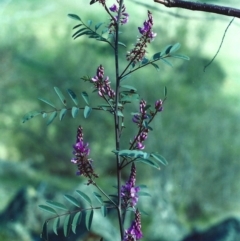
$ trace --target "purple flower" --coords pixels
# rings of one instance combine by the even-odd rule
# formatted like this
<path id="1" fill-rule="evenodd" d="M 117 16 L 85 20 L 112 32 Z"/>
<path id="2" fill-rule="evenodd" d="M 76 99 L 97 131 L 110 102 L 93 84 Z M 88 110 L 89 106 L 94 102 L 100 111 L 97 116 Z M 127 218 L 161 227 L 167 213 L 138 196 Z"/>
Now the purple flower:
<path id="1" fill-rule="evenodd" d="M 118 13 L 116 12 L 118 12 L 118 8 L 116 4 L 114 4 L 109 8 L 110 10 L 110 11 Z"/>
<path id="2" fill-rule="evenodd" d="M 115 97 L 115 91 L 111 88 L 109 78 L 108 76 L 104 78 L 104 69 L 102 65 L 100 65 L 97 69 L 97 71 L 96 76 L 92 77 L 91 80 L 94 85 L 98 91 L 99 96 L 104 97 L 104 96 L 108 96 L 111 100 L 112 99 Z"/>
<path id="3" fill-rule="evenodd" d="M 117 4 L 113 4 L 109 9 L 111 11 L 115 13 L 117 13 L 117 15 L 113 17 L 115 18 L 113 19 L 112 19 L 110 23 L 108 29 L 109 27 L 109 33 L 115 32 L 116 26 L 116 21 L 117 23 L 118 19 L 121 24 L 122 25 L 126 24 L 129 20 L 129 15 L 126 11 L 126 8 L 124 4 L 122 5 L 120 19 L 119 18 L 118 14 L 119 10 L 119 0 L 116 0 Z"/>
<path id="4" fill-rule="evenodd" d="M 126 184 L 121 187 L 121 191 L 122 205 L 124 208 L 131 207 L 135 207 L 138 201 L 138 193 L 140 189 L 140 187 L 136 187 L 135 185 L 136 179 L 136 168 L 134 163 L 132 163 L 131 172 L 129 178 L 129 179 L 126 183 Z"/>
<path id="5" fill-rule="evenodd" d="M 155 109 L 159 112 L 163 111 L 163 102 L 160 98 L 160 100 L 157 100 L 155 103 Z"/>
<path id="6" fill-rule="evenodd" d="M 127 56 L 127 60 L 131 61 L 134 63 L 141 61 L 145 57 L 147 44 L 154 40 L 157 34 L 152 31 L 153 21 L 152 14 L 149 10 L 148 12 L 148 19 L 144 21 L 143 26 L 138 28 L 139 31 L 142 36 L 138 39 L 138 41 L 135 46 L 131 51 L 127 53 L 126 58 Z"/>
<path id="7" fill-rule="evenodd" d="M 141 229 L 141 215 L 139 211 L 138 212 L 138 208 L 135 213 L 135 219 L 132 223 L 129 229 L 125 230 L 124 239 L 124 241 L 133 241 L 141 239 L 143 236 Z"/>
<path id="8" fill-rule="evenodd" d="M 89 178 L 89 180 L 88 184 L 90 184 L 92 182 L 92 178 L 95 177 L 95 178 L 99 176 L 98 175 L 94 173 L 94 171 L 92 165 L 93 160 L 89 158 L 88 157 L 90 153 L 90 148 L 88 147 L 88 143 L 84 143 L 83 138 L 83 129 L 80 125 L 77 131 L 77 136 L 75 145 L 73 145 L 74 150 L 73 153 L 75 156 L 75 157 L 71 159 L 71 162 L 77 165 L 78 170 L 76 174 L 78 175 L 82 175 Z"/>
<path id="9" fill-rule="evenodd" d="M 138 28 L 140 33 L 141 34 L 146 38 L 146 42 L 151 42 L 155 38 L 157 34 L 152 31 L 153 21 L 152 14 L 149 10 L 148 12 L 148 20 L 144 21 L 143 26 Z"/>

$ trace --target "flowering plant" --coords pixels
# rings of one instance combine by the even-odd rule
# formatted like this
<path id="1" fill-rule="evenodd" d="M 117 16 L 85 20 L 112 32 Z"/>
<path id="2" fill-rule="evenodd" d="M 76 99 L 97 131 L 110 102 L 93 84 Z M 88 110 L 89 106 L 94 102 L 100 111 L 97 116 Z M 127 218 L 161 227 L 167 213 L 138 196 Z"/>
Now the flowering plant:
<path id="1" fill-rule="evenodd" d="M 113 152 L 115 156 L 116 164 L 116 171 L 117 193 L 113 194 L 109 194 L 102 189 L 98 184 L 99 175 L 95 173 L 93 161 L 90 157 L 90 145 L 84 141 L 83 126 L 76 127 L 77 131 L 76 143 L 73 146 L 73 157 L 70 161 L 77 166 L 76 174 L 81 177 L 87 179 L 87 185 L 95 187 L 98 191 L 93 193 L 96 198 L 100 202 L 100 206 L 93 206 L 90 196 L 79 190 L 75 192 L 90 205 L 86 208 L 80 207 L 79 201 L 73 196 L 65 194 L 65 198 L 77 208 L 72 211 L 68 210 L 66 206 L 60 203 L 52 201 L 47 201 L 48 205 L 39 205 L 40 208 L 55 215 L 44 222 L 42 236 L 46 241 L 48 237 L 47 223 L 53 219 L 53 230 L 57 235 L 60 224 L 60 220 L 64 217 L 63 226 L 64 235 L 67 236 L 71 230 L 75 233 L 83 218 L 86 228 L 90 230 L 94 215 L 94 211 L 100 209 L 104 218 L 110 210 L 116 210 L 119 227 L 119 231 L 120 239 L 126 241 L 140 240 L 143 236 L 141 228 L 141 212 L 137 206 L 140 195 L 151 195 L 141 191 L 142 187 L 136 185 L 137 172 L 136 163 L 141 162 L 155 168 L 159 169 L 159 163 L 166 165 L 166 161 L 161 155 L 156 152 L 150 153 L 144 151 L 148 136 L 153 129 L 150 125 L 154 118 L 163 111 L 163 104 L 166 99 L 167 89 L 164 90 L 164 98 L 156 100 L 153 108 L 143 99 L 139 100 L 139 96 L 135 87 L 121 84 L 126 76 L 141 68 L 151 65 L 157 69 L 159 68 L 156 62 L 162 60 L 169 64 L 166 58 L 173 57 L 187 60 L 188 56 L 174 54 L 180 48 L 180 44 L 168 45 L 163 51 L 155 53 L 150 59 L 146 58 L 147 47 L 157 36 L 153 29 L 154 24 L 152 13 L 148 10 L 146 19 L 138 29 L 140 35 L 133 49 L 126 53 L 126 61 L 128 61 L 124 69 L 120 71 L 119 62 L 119 45 L 126 46 L 119 41 L 119 29 L 128 23 L 130 18 L 123 0 L 117 0 L 113 5 L 108 6 L 106 0 L 91 0 L 90 5 L 98 3 L 105 11 L 109 15 L 110 20 L 107 26 L 103 28 L 102 23 L 96 25 L 92 28 L 92 22 L 84 23 L 80 17 L 74 14 L 69 14 L 69 17 L 81 22 L 73 28 L 77 30 L 73 35 L 74 40 L 75 39 L 85 35 L 96 40 L 107 43 L 114 51 L 115 73 L 115 90 L 111 86 L 110 77 L 105 75 L 104 65 L 100 64 L 97 68 L 96 75 L 92 77 L 85 76 L 81 79 L 88 82 L 94 87 L 94 91 L 98 93 L 99 98 L 104 100 L 106 104 L 93 107 L 89 105 L 89 97 L 86 91 L 81 93 L 86 104 L 85 107 L 78 107 L 77 96 L 74 91 L 68 89 L 68 93 L 75 105 L 71 107 L 67 107 L 66 100 L 60 89 L 56 87 L 53 88 L 65 107 L 58 109 L 50 102 L 42 98 L 40 100 L 53 107 L 47 122 L 48 125 L 55 119 L 58 113 L 61 121 L 68 110 L 71 111 L 72 116 L 76 117 L 79 110 L 83 110 L 84 117 L 88 118 L 92 110 L 100 110 L 109 112 L 113 116 L 115 139 L 115 146 Z M 139 101 L 139 111 L 133 114 L 132 120 L 136 125 L 137 131 L 126 149 L 122 149 L 120 143 L 121 137 L 124 133 L 125 126 L 124 125 L 125 105 L 134 101 Z M 49 112 L 43 111 L 34 111 L 24 115 L 23 122 L 41 114 L 45 118 Z M 130 227 L 125 227 L 126 211 L 133 212 L 133 218 Z M 127 181 L 122 180 L 122 170 L 131 167 Z M 55 209 L 65 210 L 66 212 L 59 215 Z"/>

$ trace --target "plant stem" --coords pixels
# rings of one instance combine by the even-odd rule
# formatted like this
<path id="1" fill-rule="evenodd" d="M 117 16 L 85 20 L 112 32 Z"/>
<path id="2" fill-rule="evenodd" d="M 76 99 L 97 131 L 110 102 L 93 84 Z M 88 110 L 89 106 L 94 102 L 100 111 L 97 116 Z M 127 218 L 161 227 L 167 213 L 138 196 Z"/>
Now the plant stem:
<path id="1" fill-rule="evenodd" d="M 120 124 L 118 113 L 118 108 L 120 89 L 119 66 L 118 46 L 119 30 L 119 25 L 121 16 L 121 12 L 124 0 L 120 0 L 119 5 L 118 17 L 115 30 L 115 49 L 114 47 L 115 53 L 115 62 L 116 82 L 116 88 L 115 109 L 114 113 L 115 131 L 115 140 L 116 150 L 119 151 L 120 149 L 120 127 L 119 122 Z M 124 236 L 124 232 L 122 219 L 121 202 L 121 176 L 120 159 L 119 155 L 116 155 L 116 159 L 117 177 L 118 197 L 118 206 L 117 210 L 120 230 L 121 240 L 123 240 Z"/>

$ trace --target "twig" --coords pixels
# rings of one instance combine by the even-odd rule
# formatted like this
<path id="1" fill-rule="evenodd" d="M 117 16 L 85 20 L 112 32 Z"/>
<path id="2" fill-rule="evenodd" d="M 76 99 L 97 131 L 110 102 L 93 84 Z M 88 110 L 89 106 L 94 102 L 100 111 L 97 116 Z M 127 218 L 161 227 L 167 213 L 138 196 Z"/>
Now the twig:
<path id="1" fill-rule="evenodd" d="M 222 45 L 227 31 L 234 19 L 234 17 L 230 22 L 225 30 L 225 31 L 220 44 L 218 49 L 216 53 L 209 63 L 203 67 L 205 68 L 203 70 L 205 73 L 206 68 L 212 63 L 218 54 L 220 50 Z"/>
<path id="2" fill-rule="evenodd" d="M 240 9 L 230 8 L 231 7 L 222 6 L 211 4 L 195 2 L 178 0 L 155 0 L 153 1 L 164 5 L 167 7 L 175 7 L 187 9 L 195 11 L 199 11 L 215 13 L 217 14 L 235 17 L 240 18 Z"/>

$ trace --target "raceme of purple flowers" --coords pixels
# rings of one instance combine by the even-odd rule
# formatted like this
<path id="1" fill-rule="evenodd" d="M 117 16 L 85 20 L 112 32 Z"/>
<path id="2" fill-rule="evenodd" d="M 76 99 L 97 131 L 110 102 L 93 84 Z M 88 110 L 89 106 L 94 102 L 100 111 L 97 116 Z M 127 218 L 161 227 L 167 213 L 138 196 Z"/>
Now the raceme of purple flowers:
<path id="1" fill-rule="evenodd" d="M 121 190 L 122 206 L 125 208 L 130 207 L 134 208 L 136 205 L 138 201 L 138 193 L 140 189 L 140 187 L 136 187 L 135 185 L 136 179 L 136 168 L 134 163 L 132 163 L 131 170 L 131 172 L 128 180 L 125 185 L 122 185 Z"/>
<path id="2" fill-rule="evenodd" d="M 139 106 L 139 113 L 133 115 L 132 121 L 138 125 L 140 129 L 139 133 L 138 134 L 134 139 L 135 145 L 133 148 L 133 149 L 142 150 L 145 148 L 144 141 L 147 139 L 148 135 L 149 129 L 144 127 L 143 122 L 145 120 L 156 114 L 158 112 L 164 111 L 163 110 L 163 101 L 160 99 L 155 102 L 155 113 L 147 114 L 146 106 L 147 106 L 146 102 L 145 100 L 141 100 Z"/>
<path id="3" fill-rule="evenodd" d="M 114 99 L 115 95 L 115 91 L 111 88 L 109 78 L 108 76 L 104 78 L 104 68 L 101 64 L 97 69 L 96 77 L 95 75 L 92 79 L 91 77 L 91 81 L 94 85 L 98 91 L 99 96 L 103 97 L 107 96 L 111 99 Z"/>
<path id="4" fill-rule="evenodd" d="M 88 157 L 90 153 L 90 148 L 88 147 L 88 143 L 84 143 L 83 138 L 83 128 L 80 126 L 79 125 L 77 132 L 77 136 L 75 145 L 73 145 L 74 150 L 73 153 L 75 156 L 75 157 L 71 159 L 71 162 L 77 165 L 78 168 L 77 175 L 82 175 L 86 177 L 90 178 L 89 183 L 90 185 L 92 177 L 98 177 L 98 175 L 94 173 L 94 171 L 92 165 L 93 160 L 89 158 Z"/>
<path id="5" fill-rule="evenodd" d="M 124 241 L 133 241 L 141 239 L 143 236 L 141 229 L 141 215 L 139 211 L 138 212 L 138 208 L 135 213 L 135 219 L 132 223 L 129 229 L 125 230 L 124 239 Z"/>
<path id="6" fill-rule="evenodd" d="M 145 36 L 147 40 L 147 42 L 151 42 L 155 38 L 157 34 L 152 31 L 153 21 L 152 15 L 150 11 L 148 11 L 148 20 L 145 20 L 143 24 L 143 27 L 138 27 L 140 34 L 142 34 L 142 36 Z"/>
<path id="7" fill-rule="evenodd" d="M 149 43 L 152 41 L 153 41 L 157 34 L 152 31 L 153 23 L 152 13 L 149 10 L 148 13 L 148 19 L 144 21 L 143 25 L 142 27 L 138 27 L 139 32 L 141 35 L 134 47 L 131 51 L 127 53 L 126 57 L 128 61 L 132 61 L 134 63 L 142 61 L 145 56 L 146 52 L 147 43 Z"/>
<path id="8" fill-rule="evenodd" d="M 148 118 L 147 112 L 145 108 L 146 108 L 146 102 L 145 100 L 141 100 L 139 105 L 140 113 L 134 115 L 132 119 L 133 122 L 138 124 L 141 129 L 139 130 L 141 130 L 135 138 L 134 140 L 136 144 L 135 143 L 134 149 L 142 150 L 146 147 L 145 146 L 143 143 L 147 138 L 149 130 L 147 129 L 149 128 L 141 128 L 142 126 L 143 120 Z"/>
<path id="9" fill-rule="evenodd" d="M 124 4 L 122 6 L 121 13 L 120 22 L 122 25 L 128 23 L 129 19 L 129 15 L 126 11 L 126 8 Z M 111 9 L 109 10 L 115 13 L 118 13 L 119 9 L 119 0 L 117 0 L 117 4 L 113 4 L 109 9 Z M 118 21 L 118 16 L 119 15 L 115 16 L 115 20 Z"/>

